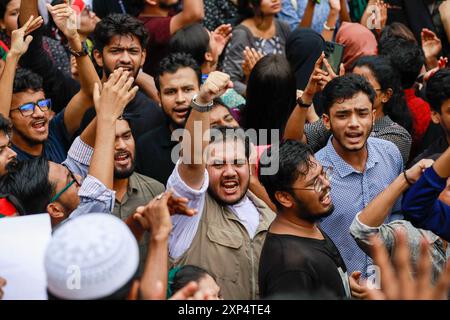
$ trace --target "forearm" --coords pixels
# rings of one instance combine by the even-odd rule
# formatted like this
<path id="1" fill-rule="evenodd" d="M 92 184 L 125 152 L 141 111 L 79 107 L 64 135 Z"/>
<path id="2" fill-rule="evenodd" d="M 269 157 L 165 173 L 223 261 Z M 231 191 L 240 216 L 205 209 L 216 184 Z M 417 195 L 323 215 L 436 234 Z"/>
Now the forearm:
<path id="1" fill-rule="evenodd" d="M 11 105 L 13 89 L 14 80 L 19 58 L 9 53 L 8 53 L 4 69 L 0 79 L 0 112 L 4 117 L 9 118 L 9 116 Z"/>
<path id="2" fill-rule="evenodd" d="M 102 120 L 98 118 L 97 123 L 95 146 L 95 150 L 93 155 L 89 172 L 90 175 L 95 177 L 104 184 L 107 188 L 112 189 L 113 187 L 113 182 L 114 160 L 113 154 L 115 139 L 115 124 L 116 120 L 106 116 Z"/>
<path id="3" fill-rule="evenodd" d="M 21 1 L 19 15 L 19 26 L 23 26 L 33 14 L 34 18 L 35 17 L 39 16 L 38 4 L 38 0 L 23 0 L 25 1 Z"/>
<path id="4" fill-rule="evenodd" d="M 136 79 L 136 83 L 139 87 L 147 96 L 158 103 L 160 103 L 160 99 L 156 87 L 155 82 L 153 77 L 149 75 L 142 71 L 140 71 Z"/>
<path id="5" fill-rule="evenodd" d="M 340 2 L 341 8 L 340 15 L 339 15 L 341 23 L 345 21 L 350 22 L 351 22 L 351 18 L 349 13 L 348 8 L 347 0 L 341 0 Z"/>
<path id="6" fill-rule="evenodd" d="M 437 174 L 442 178 L 448 178 L 450 175 L 450 146 L 436 161 L 433 166 L 434 169 Z"/>
<path id="7" fill-rule="evenodd" d="M 326 24 L 328 27 L 333 29 L 336 27 L 338 16 L 339 18 L 339 11 L 334 9 L 330 9 L 330 12 L 327 19 Z M 329 41 L 333 40 L 334 32 L 334 30 L 326 30 L 325 27 L 322 31 L 322 37 L 323 37 L 325 41 Z"/>
<path id="8" fill-rule="evenodd" d="M 81 140 L 86 144 L 94 148 L 95 147 L 95 143 L 97 126 L 97 118 L 95 117 L 83 131 L 80 136 Z"/>
<path id="9" fill-rule="evenodd" d="M 300 27 L 310 27 L 312 23 L 315 5 L 315 3 L 313 0 L 309 0 L 308 2 L 302 18 L 299 24 Z"/>
<path id="10" fill-rule="evenodd" d="M 182 142 L 182 160 L 179 167 L 180 178 L 187 183 L 186 184 L 195 189 L 200 189 L 203 184 L 204 172 L 206 164 L 204 163 L 203 152 L 206 148 L 208 142 L 203 140 L 205 132 L 209 129 L 209 112 L 204 112 L 202 113 L 192 109 L 190 115 L 186 124 Z"/>
<path id="11" fill-rule="evenodd" d="M 307 142 L 304 135 L 304 129 L 307 109 L 296 106 L 290 116 L 287 122 L 284 134 L 284 139 L 286 140 L 290 139 L 291 140 L 295 140 L 303 142 Z"/>
<path id="12" fill-rule="evenodd" d="M 184 0 L 183 3 L 183 14 L 185 14 L 186 19 L 187 19 L 192 23 L 194 23 L 204 19 L 204 5 L 203 0 Z"/>
<path id="13" fill-rule="evenodd" d="M 142 300 L 165 300 L 166 296 L 168 280 L 168 237 L 161 239 L 154 239 L 153 236 L 149 243 L 148 254 L 144 271 L 142 276 L 140 290 Z"/>
<path id="14" fill-rule="evenodd" d="M 76 61 L 79 73 L 79 79 L 81 90 L 85 93 L 87 97 L 92 97 L 94 84 L 96 82 L 100 83 L 100 80 L 93 64 L 88 54 L 80 57 L 76 57 Z M 79 36 L 68 38 L 69 47 L 73 50 L 78 52 L 82 51 L 83 47 Z"/>
<path id="15" fill-rule="evenodd" d="M 402 193 L 407 190 L 408 184 L 402 172 L 383 192 L 382 192 L 373 200 L 369 203 L 367 207 L 363 209 L 359 217 L 360 222 L 368 226 L 373 227 L 377 227 L 383 224 L 386 218 L 389 214 L 390 210 Z"/>

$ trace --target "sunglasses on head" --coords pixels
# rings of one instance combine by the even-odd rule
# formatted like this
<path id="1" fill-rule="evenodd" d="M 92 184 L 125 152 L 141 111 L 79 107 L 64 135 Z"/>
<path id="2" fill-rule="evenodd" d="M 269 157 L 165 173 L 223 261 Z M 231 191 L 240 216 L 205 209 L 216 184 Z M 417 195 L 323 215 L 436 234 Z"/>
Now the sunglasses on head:
<path id="1" fill-rule="evenodd" d="M 21 114 L 25 117 L 28 117 L 34 114 L 35 110 L 36 106 L 37 107 L 43 112 L 50 110 L 52 106 L 51 99 L 41 99 L 43 100 L 39 100 L 36 102 L 29 102 L 22 105 L 17 108 L 9 110 L 12 112 L 13 111 L 19 110 Z"/>

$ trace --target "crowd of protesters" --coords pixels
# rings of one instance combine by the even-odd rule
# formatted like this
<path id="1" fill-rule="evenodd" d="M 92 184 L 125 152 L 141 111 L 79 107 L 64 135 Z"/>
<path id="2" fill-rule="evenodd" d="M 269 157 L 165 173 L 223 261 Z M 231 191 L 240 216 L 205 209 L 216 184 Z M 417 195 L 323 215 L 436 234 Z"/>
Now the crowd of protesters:
<path id="1" fill-rule="evenodd" d="M 48 215 L 52 234 L 44 255 L 47 299 L 241 299 L 448 299 L 450 284 L 450 248 L 450 64 L 450 0 L 63 0 L 0 0 L 0 224 L 32 215 Z M 76 265 L 80 270 L 77 289 L 68 286 L 68 270 Z M 13 286 L 0 268 L 0 300 Z M 0 261 L 9 262 L 0 247 Z"/>

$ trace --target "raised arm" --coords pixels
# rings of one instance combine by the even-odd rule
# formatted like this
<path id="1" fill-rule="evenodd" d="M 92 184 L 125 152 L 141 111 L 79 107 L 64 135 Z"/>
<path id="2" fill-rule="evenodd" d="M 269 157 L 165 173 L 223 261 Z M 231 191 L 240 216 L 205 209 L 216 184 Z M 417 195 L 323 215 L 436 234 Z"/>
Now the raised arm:
<path id="1" fill-rule="evenodd" d="M 113 188 L 114 157 L 115 129 L 116 120 L 121 116 L 125 107 L 134 97 L 138 89 L 137 85 L 131 89 L 134 79 L 128 77 L 128 73 L 119 68 L 112 74 L 101 90 L 98 84 L 95 84 L 94 93 L 94 101 L 97 117 L 95 147 L 89 170 L 89 175 L 93 176 L 103 183 L 109 189 Z"/>
<path id="2" fill-rule="evenodd" d="M 43 22 L 42 17 L 35 18 L 31 16 L 22 27 L 12 32 L 11 39 L 11 47 L 7 55 L 5 66 L 0 78 L 0 112 L 4 117 L 9 118 L 9 114 L 11 105 L 14 80 L 17 66 L 21 56 L 28 50 L 29 45 L 33 39 L 31 35 L 27 35 L 35 29 L 40 27 Z"/>
<path id="3" fill-rule="evenodd" d="M 328 29 L 324 26 L 322 33 L 324 40 L 328 41 L 332 41 L 333 39 L 334 33 L 341 10 L 341 1 L 339 0 L 329 0 L 329 4 L 330 8 L 329 14 L 325 23 L 328 28 Z"/>
<path id="4" fill-rule="evenodd" d="M 203 184 L 204 173 L 206 165 L 203 155 L 205 149 L 209 142 L 204 136 L 210 126 L 209 113 L 204 111 L 200 112 L 200 108 L 193 108 L 187 120 L 182 142 L 182 150 L 183 154 L 178 168 L 180 176 L 185 183 L 190 187 L 194 189 L 200 189 Z M 200 106 L 206 106 L 211 103 L 214 99 L 221 96 L 228 88 L 232 87 L 229 75 L 217 71 L 211 73 L 206 81 L 202 86 L 199 93 L 195 99 L 195 103 Z"/>
<path id="5" fill-rule="evenodd" d="M 359 217 L 360 222 L 370 227 L 378 227 L 383 224 L 391 209 L 397 200 L 408 188 L 410 183 L 415 183 L 421 176 L 425 169 L 429 167 L 433 164 L 433 160 L 423 159 L 416 164 L 411 168 L 402 173 L 382 192 L 365 207 L 360 214 Z M 408 178 L 408 181 L 405 179 Z"/>
<path id="6" fill-rule="evenodd" d="M 311 27 L 312 22 L 313 18 L 314 11 L 315 5 L 315 1 L 313 0 L 308 0 L 308 2 L 304 12 L 303 17 L 300 21 L 299 24 L 300 27 L 304 27 L 308 28 Z"/>
<path id="7" fill-rule="evenodd" d="M 170 31 L 171 35 L 172 35 L 179 30 L 186 26 L 197 22 L 201 22 L 204 18 L 204 7 L 203 0 L 183 0 L 183 10 L 172 18 L 170 24 Z"/>
<path id="8" fill-rule="evenodd" d="M 284 134 L 284 139 L 290 139 L 300 141 L 306 143 L 306 138 L 304 134 L 305 121 L 307 116 L 308 108 L 307 106 L 310 105 L 310 108 L 314 108 L 312 105 L 314 95 L 318 92 L 320 92 L 329 80 L 329 74 L 325 71 L 321 69 L 322 64 L 325 58 L 325 54 L 323 52 L 316 62 L 308 83 L 303 93 L 297 91 L 297 101 L 301 100 L 302 105 L 297 104 L 290 116 L 287 123 Z"/>
<path id="9" fill-rule="evenodd" d="M 66 108 L 64 115 L 64 121 L 68 134 L 72 135 L 79 127 L 86 110 L 93 105 L 92 97 L 93 89 L 95 82 L 100 84 L 100 80 L 93 64 L 86 52 L 83 52 L 83 47 L 78 33 L 76 28 L 77 22 L 76 12 L 67 4 L 63 4 L 52 6 L 48 4 L 47 7 L 55 23 L 68 40 L 71 50 L 84 53 L 75 55 L 79 73 L 79 78 L 81 87 L 80 92 L 73 97 Z"/>

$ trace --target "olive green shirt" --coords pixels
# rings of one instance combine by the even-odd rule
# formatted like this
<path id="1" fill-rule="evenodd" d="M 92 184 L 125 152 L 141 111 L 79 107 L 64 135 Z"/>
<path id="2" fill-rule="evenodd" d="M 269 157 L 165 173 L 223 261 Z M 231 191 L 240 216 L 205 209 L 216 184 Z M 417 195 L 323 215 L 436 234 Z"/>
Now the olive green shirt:
<path id="1" fill-rule="evenodd" d="M 137 207 L 145 205 L 155 197 L 165 191 L 164 185 L 154 179 L 148 177 L 134 172 L 129 178 L 128 190 L 124 195 L 122 201 L 115 200 L 114 209 L 113 214 L 124 221 L 131 215 L 134 214 Z M 140 260 L 138 276 L 142 275 L 144 268 L 147 255 L 147 250 L 149 238 L 149 233 L 145 232 L 143 239 L 139 243 Z"/>

